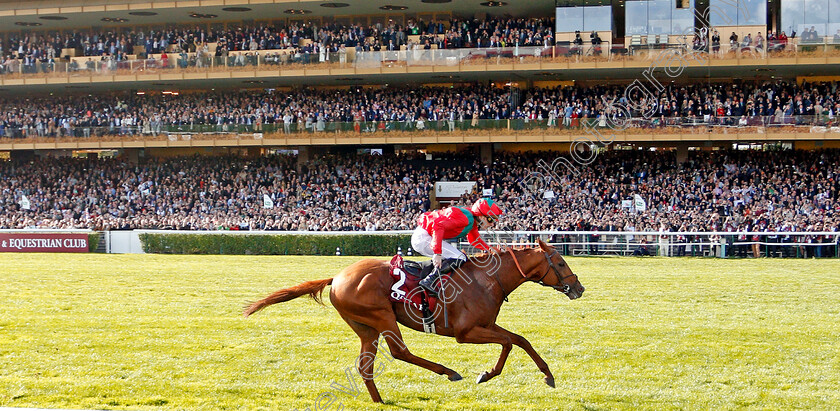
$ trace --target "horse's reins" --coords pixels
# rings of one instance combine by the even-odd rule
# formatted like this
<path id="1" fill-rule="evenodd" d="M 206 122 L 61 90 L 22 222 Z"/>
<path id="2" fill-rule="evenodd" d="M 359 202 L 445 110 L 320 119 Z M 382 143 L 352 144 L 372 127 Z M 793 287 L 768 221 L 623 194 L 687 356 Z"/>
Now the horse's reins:
<path id="1" fill-rule="evenodd" d="M 546 287 L 550 287 L 567 295 L 570 290 L 570 286 L 562 282 L 573 275 L 566 276 L 564 277 L 551 259 L 555 255 L 559 253 L 555 250 L 550 254 L 544 253 L 548 266 L 545 273 L 536 282 L 541 285 Z M 558 279 L 558 283 L 563 285 L 550 285 L 543 282 L 544 279 L 552 269 Z M 522 269 L 512 249 L 509 250 L 516 266 L 522 276 L 527 279 L 526 275 Z M 497 281 L 501 288 L 501 283 L 497 277 Z M 504 294 L 504 289 L 502 286 L 502 290 Z M 504 296 L 507 296 L 506 292 Z"/>

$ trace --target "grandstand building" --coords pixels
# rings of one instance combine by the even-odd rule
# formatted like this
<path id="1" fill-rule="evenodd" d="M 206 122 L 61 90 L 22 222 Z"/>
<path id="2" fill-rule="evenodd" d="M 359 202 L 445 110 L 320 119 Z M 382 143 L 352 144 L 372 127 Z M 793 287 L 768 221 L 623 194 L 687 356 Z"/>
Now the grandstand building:
<path id="1" fill-rule="evenodd" d="M 721 220 L 711 223 L 696 215 L 665 219 L 669 229 L 738 230 L 837 230 L 837 164 L 840 145 L 840 0 L 624 0 L 490 1 L 472 0 L 370 1 L 355 5 L 338 1 L 214 0 L 155 2 L 119 0 L 22 3 L 0 0 L 0 161 L 0 176 L 18 181 L 23 175 L 65 173 L 77 183 L 61 179 L 68 201 L 38 198 L 39 189 L 55 188 L 52 182 L 6 183 L 2 201 L 7 217 L 3 228 L 41 227 L 45 219 L 77 221 L 71 225 L 99 229 L 142 228 L 161 228 L 209 229 L 234 226 L 284 230 L 411 229 L 411 220 L 378 222 L 366 217 L 328 224 L 260 213 L 236 221 L 246 207 L 224 213 L 223 222 L 192 220 L 191 214 L 219 205 L 171 204 L 161 208 L 147 201 L 136 216 L 119 203 L 185 176 L 203 187 L 219 180 L 242 183 L 222 190 L 248 189 L 247 202 L 261 201 L 265 193 L 279 203 L 276 191 L 300 184 L 303 178 L 260 190 L 248 184 L 270 173 L 321 173 L 324 180 L 305 183 L 330 185 L 369 166 L 378 177 L 391 173 L 415 184 L 415 192 L 400 193 L 411 214 L 459 197 L 434 196 L 436 181 L 481 180 L 478 193 L 503 197 L 535 186 L 526 180 L 539 164 L 550 164 L 555 186 L 538 187 L 540 198 L 553 203 L 563 190 L 555 185 L 595 171 L 630 174 L 616 177 L 624 187 L 609 193 L 613 205 L 569 200 L 563 207 L 614 207 L 643 194 L 648 204 L 664 196 L 646 185 L 726 174 L 734 179 L 708 206 Z M 794 178 L 784 167 L 810 167 L 805 180 L 814 187 L 791 186 L 795 199 L 770 199 L 769 215 L 783 203 L 795 214 L 760 224 L 726 208 L 743 206 L 742 192 L 768 183 L 756 179 L 762 162 L 779 170 L 776 178 Z M 95 211 L 77 203 L 80 163 L 115 177 L 99 186 L 116 200 Z M 541 220 L 515 213 L 533 230 L 604 228 L 612 223 L 626 230 L 628 222 L 582 213 L 578 218 L 598 221 Z M 228 175 L 183 156 L 212 156 L 243 175 Z M 342 190 L 326 187 L 320 193 L 335 205 Z M 698 181 L 691 199 L 716 188 Z M 77 223 L 108 212 L 114 219 Z M 281 213 L 293 213 L 301 199 L 296 197 Z M 167 178 L 141 188 L 150 174 Z M 683 199 L 668 198 L 673 216 Z M 108 195 L 91 193 L 86 201 L 95 203 Z M 370 160 L 370 154 L 384 154 L 385 160 Z M 124 185 L 128 197 L 114 194 Z M 589 183 L 575 180 L 589 194 Z M 659 220 L 644 223 L 659 230 Z M 186 186 L 172 183 L 173 192 Z"/>
<path id="2" fill-rule="evenodd" d="M 569 143 L 586 134 L 578 130 L 548 126 L 548 115 L 528 119 L 531 113 L 517 113 L 530 90 L 612 84 L 621 88 L 610 97 L 636 92 L 641 100 L 654 100 L 664 90 L 684 85 L 731 84 L 760 88 L 783 82 L 799 84 L 832 81 L 840 56 L 840 3 L 831 0 L 766 2 L 754 0 L 687 1 L 485 2 L 452 0 L 395 4 L 373 1 L 361 6 L 335 2 L 239 1 L 149 2 L 109 1 L 99 4 L 57 2 L 23 10 L 18 2 L 0 2 L 3 52 L 0 85 L 4 99 L 44 99 L 93 95 L 133 101 L 212 91 L 222 94 L 246 90 L 292 95 L 303 89 L 484 86 L 505 89 L 511 112 L 492 124 L 468 128 L 474 136 L 439 126 L 440 112 L 431 117 L 434 124 L 413 135 L 388 138 L 389 127 L 325 126 L 320 134 L 315 117 L 310 128 L 283 135 L 255 125 L 271 121 L 262 116 L 215 133 L 187 118 L 190 127 L 154 124 L 155 118 L 137 119 L 126 127 L 132 138 L 96 138 L 102 130 L 73 129 L 83 139 L 20 139 L 35 134 L 26 125 L 5 119 L 1 149 L 8 156 L 27 155 L 35 150 L 120 150 L 132 158 L 142 148 L 178 152 L 174 148 L 238 147 L 249 150 L 293 147 L 306 157 L 318 147 L 338 145 L 432 146 L 450 144 L 496 144 L 496 150 L 518 143 L 561 143 Z M 805 116 L 777 121 L 768 107 L 738 128 L 742 109 L 713 113 L 711 117 L 730 117 L 725 121 L 712 121 L 695 108 L 672 127 L 643 133 L 635 126 L 653 121 L 651 112 L 635 110 L 633 128 L 616 134 L 614 142 L 685 148 L 786 141 L 798 148 L 833 147 L 836 141 L 830 122 L 811 112 L 782 114 Z M 455 112 L 455 122 L 472 121 Z"/>

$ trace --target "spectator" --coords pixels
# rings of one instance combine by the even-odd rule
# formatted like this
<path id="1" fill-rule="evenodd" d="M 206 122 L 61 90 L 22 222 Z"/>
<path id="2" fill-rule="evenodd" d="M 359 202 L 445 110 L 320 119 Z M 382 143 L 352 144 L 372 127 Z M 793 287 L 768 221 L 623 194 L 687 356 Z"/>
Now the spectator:
<path id="1" fill-rule="evenodd" d="M 712 46 L 712 50 L 713 54 L 717 55 L 719 53 L 720 47 L 720 38 L 719 31 L 715 30 L 712 36 L 711 42 Z"/>
<path id="2" fill-rule="evenodd" d="M 729 39 L 730 41 L 731 51 L 736 51 L 738 47 L 738 35 L 733 31 Z"/>
<path id="3" fill-rule="evenodd" d="M 647 239 L 643 237 L 636 248 L 633 252 L 634 257 L 635 256 L 651 256 L 651 253 L 648 247 Z"/>

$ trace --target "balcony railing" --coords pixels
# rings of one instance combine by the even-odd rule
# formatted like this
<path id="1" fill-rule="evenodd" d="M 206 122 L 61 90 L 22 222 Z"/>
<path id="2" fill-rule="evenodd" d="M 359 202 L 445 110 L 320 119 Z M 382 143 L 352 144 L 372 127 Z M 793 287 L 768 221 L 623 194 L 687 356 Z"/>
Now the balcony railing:
<path id="1" fill-rule="evenodd" d="M 734 141 L 739 134 L 754 136 L 758 134 L 817 133 L 836 135 L 840 140 L 840 117 L 824 115 L 812 116 L 792 115 L 775 116 L 700 117 L 631 118 L 626 129 L 619 131 L 611 129 L 604 119 L 515 119 L 437 120 L 419 119 L 408 121 L 369 121 L 347 122 L 307 121 L 288 123 L 250 124 L 190 124 L 170 125 L 148 122 L 141 125 L 94 127 L 72 122 L 58 128 L 30 127 L 0 127 L 0 143 L 49 143 L 99 141 L 130 141 L 248 139 L 314 137 L 344 137 L 386 135 L 394 137 L 441 136 L 467 136 L 534 135 L 567 136 L 569 140 L 586 134 L 589 128 L 606 135 L 621 135 L 627 137 L 682 134 L 695 134 L 700 141 L 704 133 L 732 134 Z"/>
<path id="2" fill-rule="evenodd" d="M 208 53 L 172 53 L 164 60 L 160 54 L 151 58 L 116 61 L 105 56 L 73 57 L 70 61 L 30 60 L 28 65 L 21 60 L 9 60 L 0 65 L 0 79 L 22 76 L 75 76 L 205 72 L 243 70 L 290 70 L 314 68 L 325 69 L 369 69 L 373 68 L 483 65 L 487 66 L 519 64 L 631 61 L 649 60 L 669 50 L 682 54 L 689 52 L 707 54 L 710 59 L 694 59 L 693 65 L 702 65 L 719 60 L 767 60 L 771 65 L 774 59 L 788 59 L 798 57 L 840 57 L 840 43 L 827 38 L 822 42 L 801 42 L 792 40 L 785 44 L 771 42 L 760 48 L 753 46 L 731 47 L 725 43 L 716 51 L 694 50 L 689 42 L 676 38 L 674 43 L 630 46 L 603 44 L 599 46 L 558 45 L 551 47 L 524 47 L 449 49 L 428 49 L 358 52 L 354 50 L 338 52 L 302 53 L 291 49 L 252 51 L 234 51 L 225 56 L 215 56 Z"/>

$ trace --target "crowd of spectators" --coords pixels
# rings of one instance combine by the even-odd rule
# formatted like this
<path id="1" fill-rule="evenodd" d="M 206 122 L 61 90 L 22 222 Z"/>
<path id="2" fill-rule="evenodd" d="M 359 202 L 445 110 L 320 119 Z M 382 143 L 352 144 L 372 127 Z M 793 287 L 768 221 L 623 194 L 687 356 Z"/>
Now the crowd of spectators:
<path id="1" fill-rule="evenodd" d="M 291 22 L 286 25 L 267 23 L 227 23 L 225 28 L 211 28 L 207 25 L 173 27 L 164 29 L 134 28 L 110 29 L 98 32 L 81 30 L 71 32 L 39 31 L 20 33 L 8 33 L 0 43 L 0 74 L 10 71 L 27 73 L 52 71 L 66 49 L 75 50 L 73 55 L 94 58 L 118 67 L 115 63 L 136 58 L 161 58 L 176 61 L 175 56 L 183 54 L 183 64 L 201 66 L 208 63 L 212 57 L 227 58 L 228 53 L 238 51 L 254 52 L 264 50 L 293 50 L 292 55 L 304 56 L 293 61 L 301 62 L 324 61 L 310 56 L 340 55 L 353 48 L 356 52 L 436 49 L 528 47 L 551 47 L 555 45 L 554 18 L 523 18 L 489 16 L 485 19 L 454 17 L 446 21 L 440 20 L 425 21 L 409 19 L 404 25 L 391 20 L 370 25 L 309 22 Z M 729 37 L 729 51 L 784 51 L 797 32 L 788 37 L 784 31 L 768 31 L 765 39 L 761 31 L 740 36 L 733 31 Z M 721 33 L 715 30 L 707 36 L 695 35 L 688 46 L 717 55 L 727 50 L 721 47 Z M 802 33 L 801 40 L 804 44 L 816 43 L 821 40 L 813 26 Z M 590 36 L 594 54 L 601 54 L 601 40 L 594 31 Z M 581 54 L 583 39 L 579 36 L 573 41 L 572 54 Z M 840 29 L 833 37 L 833 43 L 840 42 Z M 76 63 L 70 70 L 83 68 Z M 265 62 L 277 62 L 276 57 Z"/>
<path id="2" fill-rule="evenodd" d="M 840 227 L 840 151 L 833 149 L 813 151 L 691 151 L 686 163 L 678 164 L 672 151 L 609 150 L 598 155 L 593 163 L 574 172 L 556 168 L 556 179 L 536 183 L 530 178 L 541 158 L 549 164 L 562 153 L 497 153 L 492 164 L 482 165 L 476 153 L 452 154 L 450 160 L 427 160 L 421 155 L 325 155 L 299 167 L 295 155 L 281 155 L 249 159 L 239 157 L 148 159 L 133 163 L 120 160 L 42 159 L 29 162 L 11 161 L 0 162 L 0 228 L 89 228 L 99 230 L 122 230 L 126 229 L 364 231 L 413 229 L 417 217 L 431 207 L 430 194 L 436 181 L 476 181 L 476 191 L 459 200 L 466 205 L 489 192 L 507 211 L 496 230 L 641 231 L 721 231 L 836 232 Z M 638 196 L 645 201 L 644 211 L 628 202 Z M 812 240 L 834 242 L 834 238 L 814 235 Z M 781 235 L 778 242 L 794 241 Z"/>
<path id="3" fill-rule="evenodd" d="M 215 30 L 197 26 L 156 30 L 118 30 L 102 32 L 40 33 L 10 34 L 6 41 L 0 41 L 0 74 L 4 73 L 12 60 L 20 60 L 24 71 L 35 71 L 37 65 L 46 71 L 61 57 L 64 49 L 76 50 L 78 56 L 94 57 L 115 61 L 123 61 L 134 55 L 149 56 L 170 53 L 199 53 L 199 61 L 212 55 L 222 57 L 233 51 L 249 51 L 295 49 L 304 54 L 319 54 L 325 51 L 339 53 L 350 48 L 360 51 L 378 51 L 408 49 L 430 49 L 433 45 L 439 49 L 529 46 L 550 46 L 554 45 L 553 18 L 497 18 L 491 17 L 485 20 L 462 18 L 454 18 L 448 21 L 409 20 L 405 26 L 391 21 L 370 26 L 334 24 L 294 23 L 284 26 L 257 23 L 237 25 L 229 24 L 227 29 Z"/>
<path id="4" fill-rule="evenodd" d="M 510 88 L 481 84 L 450 88 L 356 87 L 342 90 L 302 89 L 286 92 L 274 90 L 250 91 L 226 91 L 174 94 L 134 94 L 4 98 L 0 103 L 0 137 L 88 136 L 103 134 L 159 134 L 173 127 L 210 126 L 212 132 L 234 131 L 234 126 L 256 132 L 317 132 L 326 130 L 331 123 L 353 123 L 356 131 L 423 130 L 432 121 L 440 130 L 479 127 L 479 120 L 519 120 L 545 127 L 574 128 L 585 122 L 597 127 L 607 127 L 607 116 L 621 117 L 625 112 L 606 113 L 608 102 L 631 107 L 631 126 L 641 127 L 722 125 L 731 126 L 756 126 L 798 124 L 835 125 L 840 114 L 840 91 L 837 83 L 806 83 L 766 82 L 755 84 L 709 84 L 671 85 L 653 95 L 633 94 L 629 97 L 638 104 L 628 102 L 625 96 L 626 86 L 610 86 L 537 88 L 512 92 Z"/>
<path id="5" fill-rule="evenodd" d="M 817 151 L 700 151 L 691 153 L 686 163 L 678 164 L 672 152 L 609 151 L 599 156 L 593 164 L 579 168 L 579 173 L 566 172 L 558 175 L 559 181 L 536 184 L 522 191 L 527 195 L 524 203 L 510 188 L 514 182 L 521 186 L 522 172 L 509 172 L 502 178 L 496 172 L 490 187 L 510 206 L 514 204 L 511 215 L 502 226 L 508 230 L 623 231 L 695 232 L 700 231 L 739 232 L 837 232 L 840 228 L 840 150 L 822 150 Z M 734 242 L 763 241 L 774 243 L 812 242 L 817 243 L 836 243 L 837 235 L 818 235 L 798 237 L 783 234 L 767 236 L 739 234 L 728 239 Z M 522 157 L 516 155 L 501 160 L 521 167 Z M 827 252 L 821 248 L 803 250 L 803 255 Z M 635 202 L 637 194 L 644 202 L 644 211 L 639 211 Z M 527 164 L 533 164 L 542 156 L 524 156 Z M 791 250 L 773 248 L 771 252 L 786 256 Z M 678 243 L 688 241 L 689 234 L 672 238 Z M 544 198 L 543 190 L 553 190 L 554 198 Z M 748 247 L 742 244 L 736 250 L 746 256 Z M 544 169 L 529 170 L 526 165 L 524 170 L 545 173 Z M 587 240 L 598 241 L 598 235 L 593 235 Z M 528 198 L 539 200 L 528 204 Z M 567 171 L 561 167 L 554 171 Z M 681 254 L 685 248 L 677 248 Z M 757 250 L 749 254 L 759 255 Z"/>
<path id="6" fill-rule="evenodd" d="M 212 162 L 198 157 L 154 160 L 133 164 L 117 160 L 87 161 L 69 158 L 40 160 L 30 163 L 0 162 L 0 207 L 5 210 L 0 219 L 0 227 L 88 227 L 102 229 L 158 228 L 200 230 L 230 229 L 299 230 L 369 230 L 408 227 L 407 215 L 416 216 L 419 211 L 428 209 L 432 178 L 439 170 L 414 170 L 407 166 L 403 157 L 325 158 L 296 170 L 296 157 L 281 155 L 252 160 L 235 157 L 214 158 Z M 275 208 L 263 209 L 264 195 L 270 195 Z M 25 195 L 31 210 L 24 210 L 20 204 Z"/>

